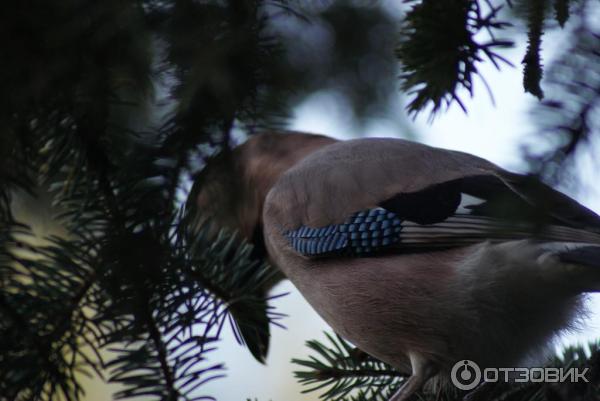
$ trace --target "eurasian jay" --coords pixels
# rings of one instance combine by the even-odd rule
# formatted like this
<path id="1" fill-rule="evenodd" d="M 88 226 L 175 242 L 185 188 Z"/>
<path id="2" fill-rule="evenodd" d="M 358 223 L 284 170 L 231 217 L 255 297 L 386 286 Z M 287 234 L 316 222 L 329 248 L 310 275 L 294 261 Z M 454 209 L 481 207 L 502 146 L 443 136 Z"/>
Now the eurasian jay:
<path id="1" fill-rule="evenodd" d="M 528 176 L 511 173 L 479 157 L 465 153 L 435 148 L 401 139 L 371 138 L 340 141 L 322 136 L 298 133 L 257 135 L 229 154 L 229 170 L 210 162 L 192 196 L 198 208 L 212 214 L 219 225 L 237 229 L 259 249 L 263 241 L 269 261 L 283 273 L 333 329 L 362 350 L 410 375 L 391 401 L 406 400 L 434 375 L 443 382 L 457 361 L 468 359 L 483 367 L 515 366 L 545 350 L 552 336 L 572 326 L 581 312 L 585 293 L 600 290 L 600 217 L 569 197 Z"/>

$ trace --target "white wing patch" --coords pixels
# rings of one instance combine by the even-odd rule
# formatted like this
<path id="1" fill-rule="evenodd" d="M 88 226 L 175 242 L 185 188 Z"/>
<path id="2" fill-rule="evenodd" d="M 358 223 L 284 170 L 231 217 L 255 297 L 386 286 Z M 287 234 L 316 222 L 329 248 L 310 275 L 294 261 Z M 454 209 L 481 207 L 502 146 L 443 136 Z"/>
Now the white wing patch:
<path id="1" fill-rule="evenodd" d="M 456 211 L 457 214 L 469 214 L 472 212 L 470 207 L 479 205 L 485 202 L 485 200 L 474 196 L 463 193 L 461 193 L 461 201 Z"/>

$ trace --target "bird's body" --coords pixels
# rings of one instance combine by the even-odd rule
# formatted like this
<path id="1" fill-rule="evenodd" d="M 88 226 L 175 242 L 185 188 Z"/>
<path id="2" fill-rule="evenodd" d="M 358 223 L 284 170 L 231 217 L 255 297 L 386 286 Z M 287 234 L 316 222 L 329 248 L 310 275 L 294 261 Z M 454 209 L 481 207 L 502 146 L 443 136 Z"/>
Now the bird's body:
<path id="1" fill-rule="evenodd" d="M 594 245 L 600 244 L 600 218 L 574 201 L 534 180 L 507 172 L 487 161 L 469 154 L 439 149 L 398 139 L 372 138 L 325 143 L 300 156 L 275 179 L 261 207 L 267 253 L 271 262 L 289 278 L 318 313 L 339 333 L 364 351 L 412 376 L 393 400 L 405 400 L 433 375 L 446 379 L 451 368 L 458 360 L 471 359 L 483 367 L 518 366 L 544 349 L 553 335 L 573 325 L 582 307 L 583 292 L 600 289 L 600 269 L 589 258 L 600 254 Z M 577 253 L 568 247 L 586 247 Z"/>

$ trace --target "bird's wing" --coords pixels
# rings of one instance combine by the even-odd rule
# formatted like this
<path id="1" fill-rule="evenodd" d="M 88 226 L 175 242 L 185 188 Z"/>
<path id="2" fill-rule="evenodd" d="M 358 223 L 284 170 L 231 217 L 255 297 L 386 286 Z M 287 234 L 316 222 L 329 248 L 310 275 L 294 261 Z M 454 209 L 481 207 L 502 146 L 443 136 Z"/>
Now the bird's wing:
<path id="1" fill-rule="evenodd" d="M 388 250 L 395 252 L 467 245 L 487 240 L 500 241 L 535 237 L 545 240 L 590 243 L 600 243 L 600 217 L 570 198 L 554 190 L 531 177 L 510 173 L 483 159 L 465 153 L 439 149 L 399 139 L 369 138 L 336 143 L 314 153 L 283 176 L 268 196 L 265 213 L 270 213 L 278 223 L 277 230 L 287 238 L 290 246 L 298 253 L 311 257 L 339 254 L 359 255 Z"/>

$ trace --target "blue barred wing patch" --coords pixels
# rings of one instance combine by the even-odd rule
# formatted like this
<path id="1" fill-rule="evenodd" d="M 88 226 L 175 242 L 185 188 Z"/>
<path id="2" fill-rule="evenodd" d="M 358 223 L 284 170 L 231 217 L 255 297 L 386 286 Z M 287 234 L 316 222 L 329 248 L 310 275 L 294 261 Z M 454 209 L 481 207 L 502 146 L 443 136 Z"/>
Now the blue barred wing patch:
<path id="1" fill-rule="evenodd" d="M 394 213 L 382 208 L 374 208 L 358 212 L 349 217 L 344 223 L 315 228 L 302 226 L 297 229 L 288 231 L 285 234 L 293 248 L 299 253 L 306 256 L 322 256 L 339 254 L 362 255 L 368 255 L 380 249 L 398 243 L 402 226 L 402 220 Z"/>

